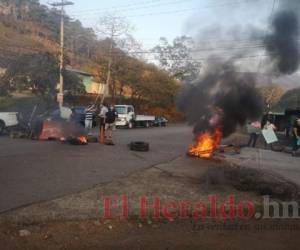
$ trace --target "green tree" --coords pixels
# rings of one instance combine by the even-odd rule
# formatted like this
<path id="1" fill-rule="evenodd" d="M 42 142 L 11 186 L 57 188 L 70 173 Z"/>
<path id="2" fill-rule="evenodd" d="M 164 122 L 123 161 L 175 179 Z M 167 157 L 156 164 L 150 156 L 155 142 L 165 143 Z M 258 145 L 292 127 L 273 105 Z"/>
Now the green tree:
<path id="1" fill-rule="evenodd" d="M 58 74 L 59 70 L 58 65 L 56 58 L 46 51 L 45 53 L 33 54 L 22 55 L 9 65 L 4 76 L 5 81 L 7 85 L 8 84 L 10 92 L 11 91 L 19 90 L 20 91 L 29 89 L 35 94 L 43 96 L 55 94 L 56 85 L 58 78 Z"/>
<path id="2" fill-rule="evenodd" d="M 152 51 L 156 53 L 156 58 L 159 62 L 161 67 L 170 73 L 171 75 L 179 80 L 186 82 L 191 82 L 197 79 L 200 72 L 201 67 L 201 63 L 193 59 L 192 55 L 194 48 L 194 42 L 192 38 L 184 36 L 174 38 L 173 44 L 170 44 L 167 39 L 162 37 L 160 40 L 160 44 L 153 48 Z"/>
<path id="3" fill-rule="evenodd" d="M 64 76 L 64 87 L 65 91 L 72 95 L 85 94 L 86 92 L 85 87 L 82 81 L 78 75 L 72 72 L 64 70 L 63 74 Z"/>
<path id="4" fill-rule="evenodd" d="M 59 66 L 57 58 L 48 52 L 42 53 L 36 53 L 32 54 L 22 55 L 9 65 L 2 79 L 2 83 L 5 85 L 7 90 L 11 92 L 16 91 L 31 90 L 35 94 L 39 96 L 46 97 L 56 97 L 56 89 L 59 76 Z M 83 92 L 83 85 L 80 79 L 73 74 L 72 73 L 64 72 L 66 79 L 65 78 L 66 85 L 66 89 L 73 93 L 79 92 Z"/>

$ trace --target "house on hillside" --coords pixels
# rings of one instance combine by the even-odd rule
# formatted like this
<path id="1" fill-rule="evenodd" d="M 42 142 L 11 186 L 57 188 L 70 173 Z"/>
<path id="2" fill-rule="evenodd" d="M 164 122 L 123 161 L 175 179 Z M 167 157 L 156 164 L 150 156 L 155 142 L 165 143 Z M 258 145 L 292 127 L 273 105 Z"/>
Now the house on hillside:
<path id="1" fill-rule="evenodd" d="M 100 83 L 95 81 L 95 76 L 92 74 L 76 69 L 70 68 L 72 67 L 67 67 L 66 70 L 70 72 L 75 73 L 82 81 L 85 87 L 86 93 L 92 95 L 101 95 L 106 94 L 105 92 L 106 90 L 105 85 L 104 83 Z"/>

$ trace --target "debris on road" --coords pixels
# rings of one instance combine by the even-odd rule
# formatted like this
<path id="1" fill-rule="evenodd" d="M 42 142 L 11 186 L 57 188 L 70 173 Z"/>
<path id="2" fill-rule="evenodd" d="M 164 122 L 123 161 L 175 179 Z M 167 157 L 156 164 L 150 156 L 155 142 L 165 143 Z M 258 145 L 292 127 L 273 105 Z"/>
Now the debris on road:
<path id="1" fill-rule="evenodd" d="M 19 236 L 22 237 L 26 237 L 31 235 L 31 232 L 28 230 L 24 229 L 19 231 Z"/>
<path id="2" fill-rule="evenodd" d="M 220 145 L 220 148 L 219 146 L 218 150 L 220 153 L 231 154 L 240 154 L 241 152 L 241 148 L 238 146 L 230 144 L 231 145 Z"/>
<path id="3" fill-rule="evenodd" d="M 131 151 L 147 152 L 150 150 L 150 144 L 146 142 L 137 141 L 135 142 L 131 142 L 129 146 Z"/>

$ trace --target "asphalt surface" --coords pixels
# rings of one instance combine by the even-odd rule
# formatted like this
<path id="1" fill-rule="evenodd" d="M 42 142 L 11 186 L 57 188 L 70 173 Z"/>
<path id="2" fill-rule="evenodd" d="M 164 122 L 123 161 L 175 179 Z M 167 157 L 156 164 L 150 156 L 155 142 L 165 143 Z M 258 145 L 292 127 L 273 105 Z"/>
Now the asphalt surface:
<path id="1" fill-rule="evenodd" d="M 299 155 L 299 151 L 297 157 L 292 157 L 290 153 L 279 152 L 275 152 L 270 150 L 266 150 L 258 148 L 246 148 L 241 151 L 241 154 L 237 155 L 228 155 L 230 154 L 225 155 L 227 160 L 234 162 L 241 166 L 248 168 L 252 168 L 280 176 L 289 181 L 299 186 L 300 188 L 300 171 L 299 164 L 300 160 Z"/>
<path id="2" fill-rule="evenodd" d="M 130 130 L 124 129 L 115 131 L 115 146 L 108 146 L 97 144 L 90 144 L 86 146 L 75 146 L 63 144 L 56 142 L 43 142 L 20 139 L 11 139 L 7 137 L 0 137 L 0 213 L 24 206 L 61 197 L 66 195 L 83 191 L 92 188 L 96 185 L 103 183 L 108 183 L 120 177 L 126 176 L 140 170 L 159 164 L 170 161 L 180 156 L 185 154 L 186 150 L 192 139 L 192 129 L 184 125 L 175 125 L 165 128 L 136 129 Z M 146 153 L 139 153 L 130 151 L 127 145 L 132 141 L 146 141 L 150 143 L 151 151 Z"/>

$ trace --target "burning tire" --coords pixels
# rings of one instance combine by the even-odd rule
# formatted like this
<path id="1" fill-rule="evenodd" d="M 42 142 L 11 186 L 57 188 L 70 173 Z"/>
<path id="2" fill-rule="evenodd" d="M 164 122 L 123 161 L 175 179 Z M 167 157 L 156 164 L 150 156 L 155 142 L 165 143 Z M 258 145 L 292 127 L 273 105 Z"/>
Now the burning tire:
<path id="1" fill-rule="evenodd" d="M 150 146 L 149 143 L 143 142 L 131 142 L 129 146 L 131 148 L 129 149 L 133 151 L 144 152 L 148 152 L 150 150 Z"/>
<path id="2" fill-rule="evenodd" d="M 65 140 L 72 145 L 80 145 L 84 146 L 89 144 L 88 143 L 87 137 L 83 136 L 78 136 L 80 137 L 70 137 Z"/>

